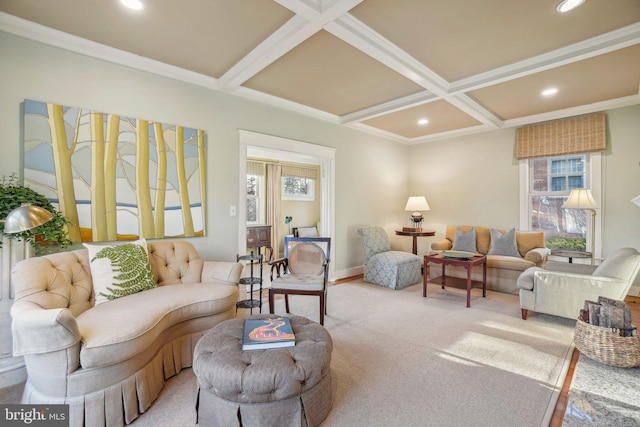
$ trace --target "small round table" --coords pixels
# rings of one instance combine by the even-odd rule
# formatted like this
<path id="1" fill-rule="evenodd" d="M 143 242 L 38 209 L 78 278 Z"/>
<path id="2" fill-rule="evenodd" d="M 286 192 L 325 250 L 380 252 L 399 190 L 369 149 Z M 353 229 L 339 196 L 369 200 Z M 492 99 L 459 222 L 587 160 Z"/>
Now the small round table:
<path id="1" fill-rule="evenodd" d="M 429 230 L 418 230 L 414 231 L 402 230 L 395 230 L 396 235 L 407 236 L 412 236 L 413 240 L 412 253 L 417 255 L 417 237 L 430 236 L 435 236 L 435 231 Z"/>
<path id="2" fill-rule="evenodd" d="M 551 250 L 551 255 L 563 257 L 568 258 L 568 263 L 573 263 L 573 258 L 592 258 L 592 253 L 590 252 L 579 251 L 563 250 Z"/>

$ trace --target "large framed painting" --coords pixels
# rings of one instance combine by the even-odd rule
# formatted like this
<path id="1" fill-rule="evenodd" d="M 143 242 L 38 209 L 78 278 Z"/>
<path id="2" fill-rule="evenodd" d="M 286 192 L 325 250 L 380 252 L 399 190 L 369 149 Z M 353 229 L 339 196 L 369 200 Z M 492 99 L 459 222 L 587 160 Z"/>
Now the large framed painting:
<path id="1" fill-rule="evenodd" d="M 133 118 L 44 102 L 25 100 L 23 105 L 24 133 L 24 180 L 26 185 L 44 195 L 70 220 L 69 235 L 74 242 L 128 240 L 143 238 L 169 238 L 200 236 L 205 235 L 205 183 L 206 135 L 203 130 Z"/>

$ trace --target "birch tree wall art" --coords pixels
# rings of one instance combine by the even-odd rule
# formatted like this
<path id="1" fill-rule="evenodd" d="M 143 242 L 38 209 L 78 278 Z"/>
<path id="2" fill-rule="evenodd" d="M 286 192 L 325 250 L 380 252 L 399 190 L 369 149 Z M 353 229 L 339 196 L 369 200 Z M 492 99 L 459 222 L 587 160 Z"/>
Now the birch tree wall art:
<path id="1" fill-rule="evenodd" d="M 205 201 L 205 132 L 200 130 L 50 103 L 25 100 L 23 106 L 24 132 L 24 184 L 46 196 L 72 223 L 69 227 L 70 238 L 75 242 L 187 237 L 204 235 Z"/>

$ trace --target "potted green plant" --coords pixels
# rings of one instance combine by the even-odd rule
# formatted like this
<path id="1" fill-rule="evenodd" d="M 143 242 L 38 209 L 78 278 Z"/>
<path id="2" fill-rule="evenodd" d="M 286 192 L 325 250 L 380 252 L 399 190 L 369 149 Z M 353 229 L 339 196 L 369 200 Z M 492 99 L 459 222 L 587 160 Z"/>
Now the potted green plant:
<path id="1" fill-rule="evenodd" d="M 29 243 L 33 246 L 35 254 L 40 255 L 46 253 L 53 252 L 53 248 L 64 248 L 72 244 L 65 227 L 68 221 L 62 213 L 58 212 L 48 200 L 42 195 L 31 189 L 20 184 L 18 177 L 14 174 L 7 176 L 3 176 L 0 182 L 0 218 L 4 219 L 12 210 L 26 204 L 42 207 L 53 214 L 53 218 L 49 221 L 33 229 L 18 233 L 2 235 L 14 240 L 22 240 Z M 0 222 L 0 231 L 4 232 L 4 224 Z M 0 239 L 0 248 L 3 242 Z"/>
<path id="2" fill-rule="evenodd" d="M 293 218 L 290 216 L 285 216 L 285 224 L 289 225 L 289 235 L 291 235 L 291 223 Z"/>

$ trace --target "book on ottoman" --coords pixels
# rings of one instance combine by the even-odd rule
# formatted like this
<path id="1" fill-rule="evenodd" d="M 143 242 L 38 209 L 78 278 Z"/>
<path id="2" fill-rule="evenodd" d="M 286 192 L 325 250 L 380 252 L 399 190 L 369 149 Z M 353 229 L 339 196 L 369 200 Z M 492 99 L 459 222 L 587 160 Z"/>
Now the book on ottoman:
<path id="1" fill-rule="evenodd" d="M 291 347 L 295 345 L 295 337 L 288 317 L 278 317 L 274 318 L 245 319 L 242 344 L 243 344 L 242 350 L 252 350 L 276 348 Z"/>

